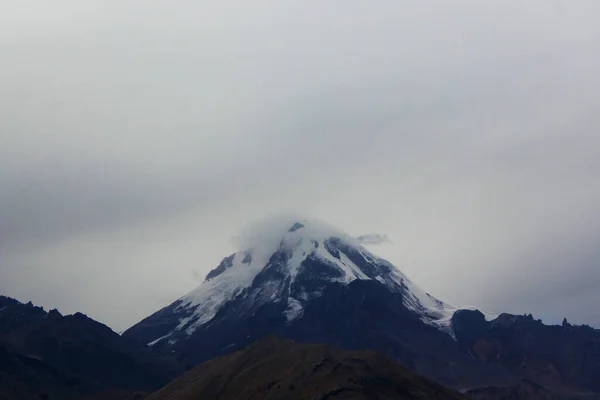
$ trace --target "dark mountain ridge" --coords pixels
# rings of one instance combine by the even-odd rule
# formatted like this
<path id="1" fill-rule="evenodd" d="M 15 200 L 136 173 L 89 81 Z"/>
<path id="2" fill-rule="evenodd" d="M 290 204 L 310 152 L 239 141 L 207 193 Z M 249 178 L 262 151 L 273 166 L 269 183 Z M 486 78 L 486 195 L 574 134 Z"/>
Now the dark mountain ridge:
<path id="1" fill-rule="evenodd" d="M 568 393 L 580 388 L 593 392 L 600 392 L 600 331 L 585 325 L 581 326 L 570 325 L 566 321 L 561 325 L 546 325 L 529 315 L 519 316 L 508 314 L 502 314 L 496 319 L 489 322 L 484 319 L 482 313 L 466 310 L 455 313 L 452 323 L 458 344 L 477 359 L 489 365 L 503 365 L 522 377 L 541 384 L 560 393 Z"/>
<path id="2" fill-rule="evenodd" d="M 48 312 L 29 303 L 25 304 L 7 297 L 0 297 L 0 378 L 0 394 L 13 399 L 27 398 L 34 391 L 48 399 L 69 399 L 98 393 L 106 389 L 118 388 L 127 391 L 152 391 L 164 385 L 181 371 L 180 367 L 167 357 L 150 352 L 146 347 L 119 335 L 106 326 L 80 313 L 64 316 L 55 310 Z"/>

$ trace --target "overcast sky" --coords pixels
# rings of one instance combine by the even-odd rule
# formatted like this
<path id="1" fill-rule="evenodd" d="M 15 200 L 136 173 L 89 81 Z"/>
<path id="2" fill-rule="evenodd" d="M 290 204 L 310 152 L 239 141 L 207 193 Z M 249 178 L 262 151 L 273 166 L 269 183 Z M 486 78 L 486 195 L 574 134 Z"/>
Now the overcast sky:
<path id="1" fill-rule="evenodd" d="M 120 331 L 193 289 L 234 247 L 232 238 L 249 222 L 275 212 L 292 211 L 326 220 L 351 234 L 387 233 L 396 246 L 385 255 L 419 285 L 450 304 L 475 305 L 492 312 L 532 313 L 547 322 L 568 321 L 600 326 L 600 4 L 597 0 L 445 1 L 356 0 L 316 1 L 65 1 L 3 0 L 0 13 L 0 293 L 67 313 L 81 311 Z"/>

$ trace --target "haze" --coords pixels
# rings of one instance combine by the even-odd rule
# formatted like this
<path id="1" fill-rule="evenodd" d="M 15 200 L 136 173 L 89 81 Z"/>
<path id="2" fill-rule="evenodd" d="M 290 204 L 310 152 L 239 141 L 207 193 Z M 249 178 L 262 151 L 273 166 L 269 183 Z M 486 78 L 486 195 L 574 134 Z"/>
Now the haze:
<path id="1" fill-rule="evenodd" d="M 251 221 L 275 213 L 292 211 L 320 218 L 354 235 L 375 232 L 389 235 L 395 246 L 386 256 L 419 285 L 447 303 L 475 305 L 492 312 L 532 313 L 550 324 L 567 317 L 570 322 L 600 326 L 600 73 L 600 3 L 595 0 L 564 1 L 291 1 L 227 2 L 187 1 L 3 1 L 0 18 L 0 293 L 68 313 L 80 311 L 120 331 L 189 291 L 235 247 L 232 238 Z"/>

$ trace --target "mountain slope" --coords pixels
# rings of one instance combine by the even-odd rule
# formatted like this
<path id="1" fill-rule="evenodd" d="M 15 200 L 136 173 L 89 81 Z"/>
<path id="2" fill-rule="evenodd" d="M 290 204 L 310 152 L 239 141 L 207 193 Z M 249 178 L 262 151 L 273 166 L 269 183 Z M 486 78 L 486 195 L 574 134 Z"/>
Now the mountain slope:
<path id="1" fill-rule="evenodd" d="M 458 344 L 476 359 L 488 365 L 500 365 L 529 380 L 540 384 L 556 393 L 570 394 L 575 393 L 600 393 L 600 331 L 587 326 L 574 326 L 564 322 L 562 326 L 548 326 L 530 316 L 519 316 L 503 314 L 491 322 L 486 321 L 482 314 L 476 311 L 461 310 L 454 315 L 452 323 Z"/>
<path id="2" fill-rule="evenodd" d="M 270 336 L 237 353 L 206 362 L 193 369 L 149 397 L 148 400 L 235 399 L 262 400 L 327 399 L 331 400 L 342 399 L 441 399 L 455 400 L 464 399 L 461 395 L 425 379 L 402 367 L 390 359 L 374 352 L 348 352 L 324 345 L 302 345 Z"/>
<path id="3" fill-rule="evenodd" d="M 0 399 L 5 400 L 29 400 L 52 399 L 70 399 L 74 398 L 74 388 L 81 383 L 75 380 L 71 380 L 66 376 L 53 368 L 36 359 L 19 354 L 0 344 Z"/>
<path id="4" fill-rule="evenodd" d="M 0 383 L 14 382 L 17 388 L 21 387 L 19 382 L 31 382 L 32 388 L 38 387 L 40 391 L 47 390 L 51 393 L 61 393 L 58 397 L 47 398 L 66 398 L 96 393 L 106 389 L 118 388 L 131 391 L 140 390 L 153 390 L 166 383 L 180 371 L 179 367 L 166 357 L 154 354 L 145 347 L 131 340 L 122 337 L 103 324 L 95 321 L 80 313 L 73 315 L 63 316 L 56 310 L 47 313 L 42 308 L 22 303 L 3 296 L 0 300 L 0 345 L 3 349 L 4 363 L 0 368 L 8 379 L 1 379 Z"/>
<path id="5" fill-rule="evenodd" d="M 564 400 L 565 398 L 554 395 L 543 387 L 533 382 L 527 380 L 523 380 L 518 385 L 503 387 L 485 387 L 472 389 L 466 392 L 465 394 L 474 400 L 521 400 Z"/>

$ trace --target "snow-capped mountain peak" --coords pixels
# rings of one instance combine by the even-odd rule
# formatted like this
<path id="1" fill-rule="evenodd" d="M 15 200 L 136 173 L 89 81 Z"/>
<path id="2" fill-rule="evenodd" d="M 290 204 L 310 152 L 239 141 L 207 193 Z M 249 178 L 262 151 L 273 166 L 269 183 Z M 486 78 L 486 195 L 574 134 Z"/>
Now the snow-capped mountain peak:
<path id="1" fill-rule="evenodd" d="M 392 292 L 401 293 L 404 305 L 418 314 L 424 322 L 449 331 L 448 326 L 452 315 L 457 309 L 431 296 L 414 284 L 399 270 L 389 262 L 373 254 L 361 244 L 361 239 L 352 236 L 322 221 L 293 216 L 268 219 L 248 226 L 236 240 L 240 250 L 224 259 L 219 266 L 208 273 L 204 282 L 171 306 L 173 314 L 179 316 L 177 326 L 165 335 L 152 339 L 151 345 L 165 338 L 175 342 L 182 335 L 191 335 L 199 328 L 213 320 L 226 305 L 235 299 L 238 303 L 235 311 L 239 317 L 251 315 L 260 307 L 269 304 L 275 304 L 288 322 L 302 317 L 305 306 L 311 301 L 321 296 L 325 288 L 331 284 L 347 285 L 354 280 L 371 280 L 379 282 Z"/>
<path id="2" fill-rule="evenodd" d="M 310 219 L 289 219 L 278 217 L 257 222 L 246 228 L 237 239 L 238 246 L 243 246 L 241 250 L 225 258 L 218 267 L 210 271 L 202 284 L 180 299 L 182 308 L 195 308 L 194 314 L 181 322 L 179 328 L 185 328 L 190 334 L 199 326 L 213 318 L 223 303 L 233 298 L 252 285 L 257 275 L 266 270 L 277 268 L 282 271 L 288 290 L 294 284 L 303 263 L 309 258 L 315 258 L 338 271 L 330 280 L 347 283 L 355 279 L 370 279 L 360 269 L 350 261 L 345 259 L 336 259 L 331 253 L 332 243 L 337 241 L 353 246 L 360 246 L 357 240 L 345 233 L 322 221 Z M 290 320 L 300 315 L 302 299 L 292 297 L 288 297 L 289 309 L 285 312 Z M 273 294 L 269 300 L 283 300 Z M 308 297 L 306 293 L 295 293 L 302 297 Z"/>

